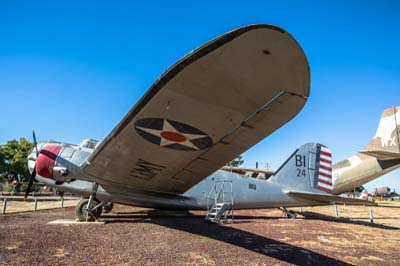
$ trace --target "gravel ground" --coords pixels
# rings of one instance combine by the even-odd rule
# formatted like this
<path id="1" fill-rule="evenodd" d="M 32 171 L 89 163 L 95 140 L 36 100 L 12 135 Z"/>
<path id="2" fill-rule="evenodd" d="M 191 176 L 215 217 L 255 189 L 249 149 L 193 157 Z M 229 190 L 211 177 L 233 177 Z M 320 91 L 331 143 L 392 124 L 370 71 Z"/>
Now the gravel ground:
<path id="1" fill-rule="evenodd" d="M 385 225 L 371 225 L 363 221 L 349 221 L 345 219 L 333 219 L 328 216 L 314 213 L 307 209 L 304 214 L 310 219 L 297 219 L 293 220 L 281 219 L 281 212 L 277 210 L 236 211 L 236 219 L 234 224 L 217 224 L 204 222 L 204 212 L 195 212 L 187 216 L 168 216 L 158 211 L 117 205 L 113 213 L 102 217 L 106 224 L 48 225 L 47 222 L 59 219 L 73 219 L 74 208 L 70 208 L 11 214 L 0 216 L 0 265 L 186 265 L 398 265 L 399 260 L 400 230 L 396 227 Z M 399 208 L 396 216 L 400 216 Z"/>

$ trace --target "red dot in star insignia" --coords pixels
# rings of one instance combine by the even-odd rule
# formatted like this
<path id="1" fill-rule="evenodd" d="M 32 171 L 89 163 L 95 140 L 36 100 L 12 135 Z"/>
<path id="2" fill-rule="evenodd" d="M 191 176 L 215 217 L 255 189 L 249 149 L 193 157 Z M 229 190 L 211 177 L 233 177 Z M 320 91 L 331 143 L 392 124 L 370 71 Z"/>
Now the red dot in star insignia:
<path id="1" fill-rule="evenodd" d="M 166 131 L 162 131 L 160 135 L 165 139 L 170 141 L 177 142 L 183 142 L 187 140 L 185 136 L 176 132 Z"/>

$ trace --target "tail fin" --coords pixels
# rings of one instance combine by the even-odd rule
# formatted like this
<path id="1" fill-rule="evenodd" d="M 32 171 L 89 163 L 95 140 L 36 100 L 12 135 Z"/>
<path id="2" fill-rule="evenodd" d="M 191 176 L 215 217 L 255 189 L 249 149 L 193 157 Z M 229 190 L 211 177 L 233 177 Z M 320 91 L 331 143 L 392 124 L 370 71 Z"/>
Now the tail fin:
<path id="1" fill-rule="evenodd" d="M 294 190 L 299 191 L 320 193 L 323 192 L 331 193 L 333 188 L 332 177 L 332 156 L 330 150 L 324 145 L 316 143 L 309 143 L 302 146 L 293 153 L 286 161 L 275 173 L 273 177 L 271 177 L 271 181 L 278 183 L 290 191 Z"/>
<path id="2" fill-rule="evenodd" d="M 366 146 L 360 153 L 367 154 L 381 160 L 384 160 L 400 158 L 400 144 L 399 140 L 400 132 L 400 107 L 394 107 L 385 110 L 382 114 L 378 127 L 377 131 L 374 137 Z"/>
<path id="3" fill-rule="evenodd" d="M 371 203 L 362 199 L 348 198 L 332 195 L 333 186 L 332 181 L 332 155 L 329 149 L 325 145 L 314 143 L 309 143 L 302 146 L 294 152 L 284 164 L 280 168 L 270 180 L 281 186 L 286 194 L 299 201 L 297 204 L 308 205 L 315 205 L 335 203 L 358 204 L 369 204 Z"/>

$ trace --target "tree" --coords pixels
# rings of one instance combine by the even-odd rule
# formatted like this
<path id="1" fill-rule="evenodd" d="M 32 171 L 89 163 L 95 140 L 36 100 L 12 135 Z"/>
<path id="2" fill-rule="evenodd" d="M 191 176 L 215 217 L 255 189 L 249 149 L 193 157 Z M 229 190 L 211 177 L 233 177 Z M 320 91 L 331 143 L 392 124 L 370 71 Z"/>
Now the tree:
<path id="1" fill-rule="evenodd" d="M 28 140 L 24 138 L 20 138 L 20 140 L 18 141 L 14 139 L 9 141 L 5 144 L 0 146 L 0 177 L 5 180 L 9 182 L 13 180 L 17 180 L 19 182 L 27 181 L 29 177 L 29 173 L 27 163 L 27 157 L 31 151 L 34 145 Z"/>
<path id="2" fill-rule="evenodd" d="M 244 162 L 244 158 L 243 160 L 242 155 L 240 155 L 234 159 L 227 164 L 229 166 L 233 167 L 237 167 L 243 164 Z"/>

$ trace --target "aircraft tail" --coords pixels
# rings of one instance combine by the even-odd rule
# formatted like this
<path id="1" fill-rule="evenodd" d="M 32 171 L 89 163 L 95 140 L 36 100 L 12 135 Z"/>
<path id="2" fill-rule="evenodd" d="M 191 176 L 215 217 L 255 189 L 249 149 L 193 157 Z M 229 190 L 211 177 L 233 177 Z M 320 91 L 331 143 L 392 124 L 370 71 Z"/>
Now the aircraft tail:
<path id="1" fill-rule="evenodd" d="M 376 133 L 374 137 L 366 146 L 360 153 L 369 155 L 375 157 L 380 160 L 387 160 L 396 159 L 400 158 L 400 144 L 399 140 L 400 134 L 400 107 L 395 107 L 384 110 L 382 114 Z"/>
<path id="2" fill-rule="evenodd" d="M 304 205 L 315 205 L 335 203 L 358 204 L 372 204 L 364 199 L 342 197 L 331 194 L 333 190 L 332 169 L 332 153 L 326 146 L 316 143 L 309 143 L 302 146 L 293 153 L 288 159 L 277 171 L 273 177 L 271 177 L 271 181 L 280 185 L 286 194 L 304 203 Z"/>
<path id="3" fill-rule="evenodd" d="M 325 193 L 331 193 L 333 188 L 332 173 L 332 155 L 330 150 L 324 145 L 316 143 L 309 143 L 302 146 L 294 152 L 282 166 L 277 171 L 271 179 L 288 189 L 305 192 Z"/>

